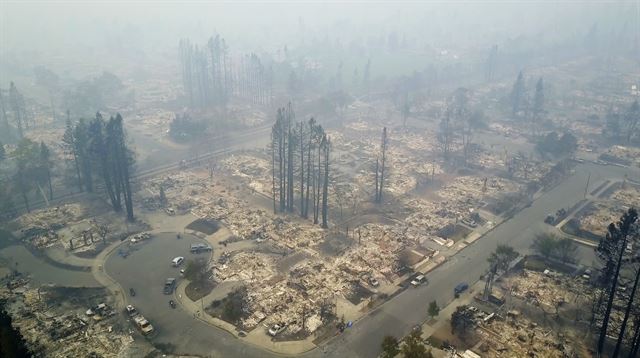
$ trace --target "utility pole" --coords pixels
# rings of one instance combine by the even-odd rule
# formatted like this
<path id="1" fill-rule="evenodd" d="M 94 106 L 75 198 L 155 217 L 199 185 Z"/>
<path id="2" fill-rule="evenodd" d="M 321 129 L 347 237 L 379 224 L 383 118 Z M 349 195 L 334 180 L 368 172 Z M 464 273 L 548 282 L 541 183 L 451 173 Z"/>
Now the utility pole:
<path id="1" fill-rule="evenodd" d="M 588 190 L 591 174 L 591 172 L 589 172 L 585 188 L 584 197 L 585 199 L 588 191 Z"/>

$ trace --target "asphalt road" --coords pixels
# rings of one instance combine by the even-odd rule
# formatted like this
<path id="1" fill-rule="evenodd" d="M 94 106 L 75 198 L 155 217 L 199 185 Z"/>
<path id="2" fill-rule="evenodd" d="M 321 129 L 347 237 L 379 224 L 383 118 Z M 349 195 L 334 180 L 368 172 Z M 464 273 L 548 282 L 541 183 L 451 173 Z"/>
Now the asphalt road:
<path id="1" fill-rule="evenodd" d="M 35 284 L 50 284 L 65 287 L 102 287 L 95 279 L 92 273 L 88 271 L 74 271 L 52 265 L 35 256 L 27 249 L 21 245 L 11 245 L 0 249 L 0 261 L 4 266 L 18 271 L 31 277 L 31 281 Z"/>

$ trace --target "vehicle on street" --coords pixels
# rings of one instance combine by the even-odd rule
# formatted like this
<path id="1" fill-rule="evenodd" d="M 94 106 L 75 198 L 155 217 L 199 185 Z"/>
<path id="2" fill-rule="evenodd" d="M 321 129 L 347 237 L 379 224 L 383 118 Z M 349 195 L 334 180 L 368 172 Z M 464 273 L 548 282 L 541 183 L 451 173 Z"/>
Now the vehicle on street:
<path id="1" fill-rule="evenodd" d="M 176 304 L 175 301 L 171 300 L 170 299 L 169 304 L 171 307 L 171 308 L 175 309 L 176 308 Z"/>
<path id="2" fill-rule="evenodd" d="M 192 244 L 190 247 L 190 252 L 195 254 L 203 252 L 210 252 L 213 250 L 209 245 L 202 243 L 195 243 L 197 244 Z"/>
<path id="3" fill-rule="evenodd" d="M 462 293 L 466 291 L 469 287 L 468 283 L 462 282 L 463 283 L 459 283 L 454 289 L 454 294 L 456 297 L 460 295 Z"/>
<path id="4" fill-rule="evenodd" d="M 166 295 L 172 294 L 176 284 L 176 279 L 174 278 L 169 278 L 165 281 L 164 288 L 164 294 L 168 294 Z"/>
<path id="5" fill-rule="evenodd" d="M 136 293 L 134 289 L 132 288 L 129 289 L 130 296 L 132 296 L 132 297 L 136 295 Z"/>
<path id="6" fill-rule="evenodd" d="M 270 335 L 273 337 L 277 336 L 280 333 L 286 328 L 286 325 L 282 323 L 280 323 L 273 325 L 268 331 L 269 335 Z"/>
<path id="7" fill-rule="evenodd" d="M 184 257 L 178 256 L 180 257 L 175 257 L 172 261 L 172 265 L 175 267 L 177 267 L 181 265 L 184 261 Z"/>
<path id="8" fill-rule="evenodd" d="M 426 282 L 427 282 L 426 278 L 423 274 L 417 276 L 411 281 L 411 285 L 415 286 L 416 287 Z"/>
<path id="9" fill-rule="evenodd" d="M 138 315 L 133 318 L 136 325 L 141 332 L 145 335 L 151 334 L 154 330 L 154 328 L 150 323 L 145 317 L 141 315 Z"/>

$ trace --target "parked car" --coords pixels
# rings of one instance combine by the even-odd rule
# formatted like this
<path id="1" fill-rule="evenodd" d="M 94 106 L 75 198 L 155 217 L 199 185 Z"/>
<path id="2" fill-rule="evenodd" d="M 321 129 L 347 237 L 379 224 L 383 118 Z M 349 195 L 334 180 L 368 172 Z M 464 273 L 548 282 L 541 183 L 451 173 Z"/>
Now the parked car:
<path id="1" fill-rule="evenodd" d="M 424 275 L 418 275 L 411 281 L 411 285 L 415 286 L 416 287 L 428 281 Z"/>
<path id="2" fill-rule="evenodd" d="M 273 338 L 274 337 L 283 331 L 286 327 L 286 325 L 282 323 L 279 323 L 274 325 L 268 330 L 269 336 L 270 334 Z"/>
<path id="3" fill-rule="evenodd" d="M 172 294 L 176 284 L 176 279 L 174 278 L 169 278 L 165 281 L 164 288 L 164 294 L 168 294 L 166 295 Z"/>

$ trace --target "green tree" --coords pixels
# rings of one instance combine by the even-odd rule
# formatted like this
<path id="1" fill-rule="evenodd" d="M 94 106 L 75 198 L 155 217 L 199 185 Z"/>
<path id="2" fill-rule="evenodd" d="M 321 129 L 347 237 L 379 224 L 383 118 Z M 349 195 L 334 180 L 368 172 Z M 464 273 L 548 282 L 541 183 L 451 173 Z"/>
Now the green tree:
<path id="1" fill-rule="evenodd" d="M 637 135 L 638 124 L 640 121 L 640 105 L 638 101 L 639 100 L 635 100 L 625 114 L 623 119 L 624 121 L 627 139 L 627 142 L 630 142 L 633 137 Z"/>
<path id="2" fill-rule="evenodd" d="M 399 343 L 397 339 L 392 336 L 388 335 L 383 338 L 381 345 L 382 351 L 381 358 L 393 358 L 397 356 L 400 352 Z"/>
<path id="3" fill-rule="evenodd" d="M 578 248 L 574 241 L 568 238 L 563 238 L 556 242 L 556 254 L 564 264 L 565 263 L 576 261 L 575 260 Z"/>
<path id="4" fill-rule="evenodd" d="M 5 304 L 3 301 L 0 307 L 0 356 L 21 358 L 32 357 L 33 353 L 29 349 L 25 340 L 19 330 L 14 328 L 12 325 L 12 319 L 5 309 Z"/>
<path id="5" fill-rule="evenodd" d="M 193 282 L 201 282 L 205 280 L 207 271 L 207 262 L 201 258 L 196 260 L 188 260 L 184 273 L 184 277 Z"/>
<path id="6" fill-rule="evenodd" d="M 556 250 L 557 246 L 557 238 L 552 234 L 541 234 L 536 236 L 532 245 L 533 249 L 539 254 L 547 259 L 553 255 Z"/>
<path id="7" fill-rule="evenodd" d="M 425 346 L 421 337 L 421 330 L 414 329 L 405 339 L 401 349 L 404 358 L 433 358 L 431 351 Z"/>
<path id="8" fill-rule="evenodd" d="M 123 198 L 126 210 L 127 220 L 131 222 L 134 221 L 133 202 L 131 184 L 131 173 L 135 164 L 134 154 L 128 147 L 126 140 L 126 135 L 123 126 L 123 119 L 119 113 L 115 117 L 111 117 L 106 126 L 109 162 L 112 164 L 113 172 L 116 173 L 114 177 L 114 193 L 116 202 L 120 201 L 120 195 Z"/>
<path id="9" fill-rule="evenodd" d="M 535 93 L 534 97 L 533 110 L 535 116 L 538 117 L 544 112 L 545 97 L 544 92 L 544 88 L 543 79 L 544 78 L 540 77 L 536 85 Z"/>
<path id="10" fill-rule="evenodd" d="M 75 137 L 74 128 L 70 118 L 70 112 L 71 111 L 67 110 L 67 116 L 65 128 L 65 131 L 62 138 L 62 147 L 65 154 L 71 156 L 75 170 L 76 174 L 78 189 L 82 191 L 83 188 L 82 183 L 82 179 L 80 173 L 80 167 L 78 157 L 76 141 Z"/>
<path id="11" fill-rule="evenodd" d="M 497 268 L 501 270 L 506 270 L 511 262 L 517 258 L 519 254 L 511 246 L 507 245 L 503 245 L 499 244 L 494 252 L 489 256 L 488 261 L 492 264 L 497 265 Z"/>
<path id="12" fill-rule="evenodd" d="M 6 153 L 3 145 L 0 141 L 0 162 L 2 162 L 5 158 L 6 160 Z"/>
<path id="13" fill-rule="evenodd" d="M 30 212 L 29 198 L 28 198 L 37 177 L 39 157 L 39 146 L 31 140 L 25 138 L 19 142 L 14 154 L 17 168 L 14 178 L 16 186 L 19 190 L 23 200 L 26 210 Z"/>
<path id="14" fill-rule="evenodd" d="M 93 182 L 91 158 L 89 152 L 89 145 L 88 128 L 84 119 L 80 119 L 74 129 L 73 138 L 74 149 L 76 153 L 82 180 L 82 185 L 87 192 L 93 192 Z"/>
<path id="15" fill-rule="evenodd" d="M 429 305 L 428 312 L 429 316 L 433 318 L 434 317 L 438 316 L 439 314 L 440 309 L 436 301 L 434 300 L 435 301 L 431 301 Z"/>
<path id="16" fill-rule="evenodd" d="M 18 90 L 14 83 L 15 82 L 11 82 L 9 92 L 9 100 L 18 131 L 19 138 L 22 139 L 24 132 L 25 109 L 24 104 L 24 99 L 22 95 Z"/>
<path id="17" fill-rule="evenodd" d="M 466 340 L 472 331 L 475 327 L 475 320 L 474 313 L 470 311 L 466 305 L 458 306 L 452 314 L 451 319 L 451 325 L 452 333 L 464 340 Z"/>

